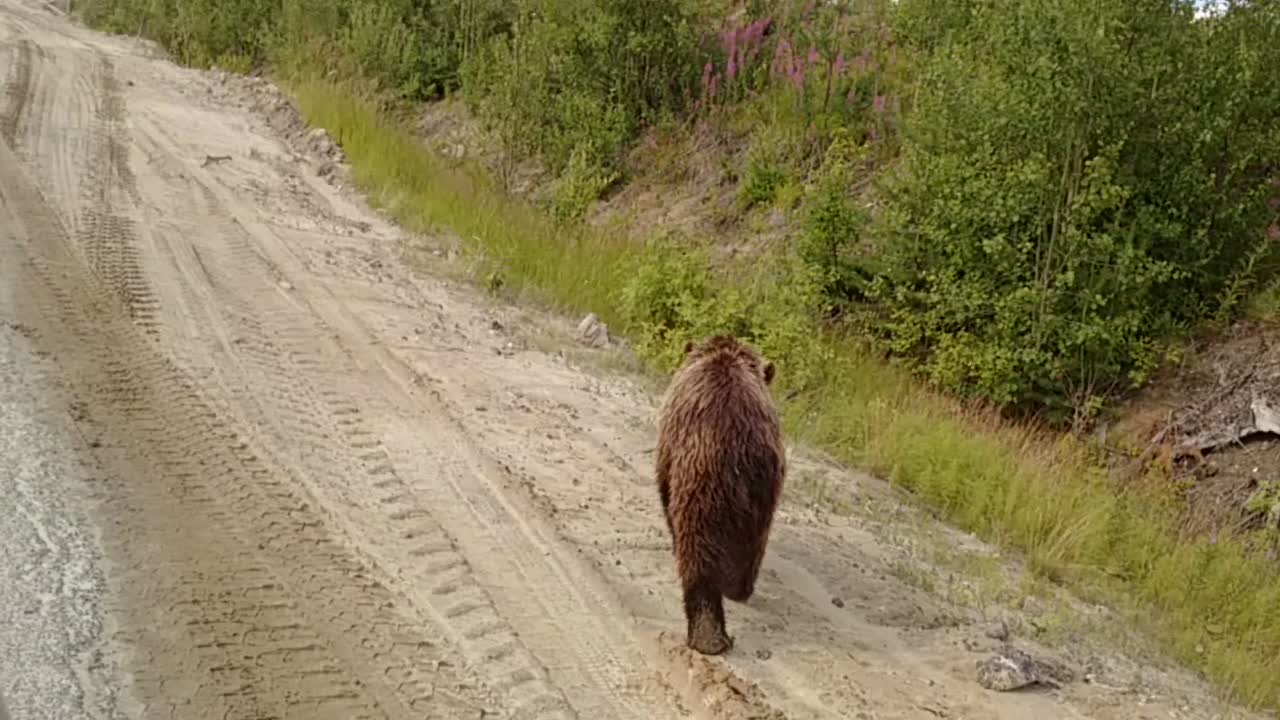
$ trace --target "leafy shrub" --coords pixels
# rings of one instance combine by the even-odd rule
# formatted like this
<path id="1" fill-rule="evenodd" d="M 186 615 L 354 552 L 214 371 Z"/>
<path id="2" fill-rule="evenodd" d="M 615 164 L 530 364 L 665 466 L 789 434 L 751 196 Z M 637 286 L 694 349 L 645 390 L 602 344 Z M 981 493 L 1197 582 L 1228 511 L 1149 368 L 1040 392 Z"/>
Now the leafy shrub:
<path id="1" fill-rule="evenodd" d="M 864 239 L 869 219 L 852 192 L 858 169 L 867 152 L 865 146 L 855 144 L 847 134 L 841 133 L 829 148 L 812 187 L 806 195 L 803 222 L 796 246 L 798 255 L 816 273 L 823 295 L 833 301 L 841 303 L 865 299 L 867 279 L 856 253 L 858 244 Z"/>
<path id="2" fill-rule="evenodd" d="M 266 42 L 277 16 L 278 4 L 261 0 L 244 0 L 181 2 L 177 0 L 91 0 L 77 10 L 93 25 L 121 33 L 138 33 L 154 39 L 185 63 L 203 68 L 220 62 L 241 68 L 258 64 L 265 59 Z"/>
<path id="3" fill-rule="evenodd" d="M 718 332 L 728 332 L 743 338 L 751 334 L 745 305 L 739 293 L 723 290 L 712 283 L 710 260 L 704 251 L 684 246 L 669 238 L 661 238 L 651 244 L 645 252 L 636 256 L 630 280 L 619 291 L 621 313 L 627 325 L 637 338 L 637 350 L 661 369 L 670 370 L 678 366 L 683 358 L 682 348 L 687 341 Z"/>
<path id="4" fill-rule="evenodd" d="M 1266 251 L 1266 178 L 1257 168 L 1277 161 L 1276 89 L 1258 84 L 1265 62 L 1276 62 L 1278 12 L 1251 11 L 1249 20 L 1194 22 L 1190 5 L 1162 0 L 1108 1 L 1086 8 L 1068 0 L 1017 0 L 972 7 L 946 34 L 929 36 L 920 68 L 919 99 L 906 130 L 903 168 L 886 185 L 887 211 L 878 225 L 878 260 L 884 267 L 874 291 L 886 311 L 882 328 L 894 351 L 919 358 L 936 381 L 953 390 L 1010 405 L 1039 405 L 1088 411 L 1110 392 L 1143 380 L 1159 360 L 1160 342 L 1208 317 L 1225 288 L 1252 266 L 1245 260 Z M 936 0 L 902 0 L 904 15 L 930 5 Z"/>
<path id="5" fill-rule="evenodd" d="M 346 27 L 339 32 L 339 46 L 347 57 L 365 74 L 407 98 L 421 98 L 439 95 L 451 72 L 449 46 L 433 43 L 424 26 L 424 18 L 413 11 L 412 6 L 379 0 L 375 2 L 358 2 L 352 5 Z"/>
<path id="6" fill-rule="evenodd" d="M 739 188 L 738 197 L 739 204 L 744 208 L 769 205 L 774 201 L 780 188 L 787 180 L 786 172 L 775 148 L 766 143 L 756 145 L 748 160 L 744 177 Z"/>
<path id="7" fill-rule="evenodd" d="M 660 368 L 669 371 L 681 364 L 685 342 L 725 332 L 755 344 L 779 366 L 780 385 L 797 389 L 811 387 L 823 377 L 834 355 L 815 319 L 823 315 L 824 301 L 820 279 L 809 267 L 784 253 L 767 259 L 751 275 L 751 281 L 744 285 L 714 283 L 710 261 L 704 251 L 665 238 L 652 244 L 647 251 L 636 257 L 629 281 L 620 289 L 620 307 L 629 330 L 637 339 L 637 351 Z"/>
<path id="8" fill-rule="evenodd" d="M 696 0 L 657 0 L 640 4 L 631 0 L 599 0 L 589 3 L 564 3 L 551 0 L 522 0 L 515 4 L 519 18 L 510 32 L 491 39 L 484 50 L 463 64 L 464 92 L 478 115 L 496 129 L 512 151 L 541 153 L 553 171 L 564 171 L 576 151 L 591 165 L 612 170 L 624 146 L 644 124 L 654 124 L 665 115 L 679 110 L 689 84 L 688 71 L 697 46 Z"/>
<path id="9" fill-rule="evenodd" d="M 592 163 L 587 152 L 576 150 L 570 156 L 569 163 L 558 181 L 552 204 L 552 215 L 560 222 L 572 222 L 581 219 L 590 206 L 610 184 L 614 182 L 618 176 L 616 172 L 607 171 Z"/>

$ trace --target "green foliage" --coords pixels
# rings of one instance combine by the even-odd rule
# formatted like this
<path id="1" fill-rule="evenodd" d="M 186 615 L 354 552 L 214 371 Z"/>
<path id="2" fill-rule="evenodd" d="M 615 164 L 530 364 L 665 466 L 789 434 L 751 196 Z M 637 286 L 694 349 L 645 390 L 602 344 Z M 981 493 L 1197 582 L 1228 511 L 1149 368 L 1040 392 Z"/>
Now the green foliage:
<path id="1" fill-rule="evenodd" d="M 825 300 L 820 279 L 806 266 L 783 255 L 763 262 L 746 283 L 732 284 L 715 281 L 709 257 L 704 250 L 664 238 L 651 243 L 644 252 L 635 255 L 617 299 L 627 328 L 636 339 L 638 352 L 663 370 L 672 370 L 682 361 L 684 343 L 720 333 L 732 334 L 755 344 L 779 366 L 779 384 L 797 389 L 812 387 L 821 380 L 834 356 L 814 318 L 820 317 Z"/>
<path id="2" fill-rule="evenodd" d="M 1111 392 L 1141 382 L 1159 361 L 1160 342 L 1213 315 L 1231 284 L 1258 266 L 1249 259 L 1270 253 L 1264 230 L 1273 213 L 1265 206 L 1267 179 L 1257 169 L 1280 161 L 1277 125 L 1258 122 L 1276 115 L 1276 90 L 1257 83 L 1264 58 L 1277 59 L 1277 13 L 1217 24 L 1193 22 L 1189 6 L 1158 0 L 1104 2 L 1087 8 L 1069 0 L 1020 0 L 974 7 L 947 31 L 922 40 L 937 45 L 920 59 L 919 99 L 906 129 L 903 170 L 886 183 L 887 210 L 877 228 L 879 275 L 874 294 L 885 310 L 883 330 L 894 351 L 919 358 L 935 380 L 950 389 L 1008 405 L 1045 406 L 1086 413 Z M 906 18 L 934 0 L 903 0 Z"/>
<path id="3" fill-rule="evenodd" d="M 561 222 L 571 222 L 580 220 L 592 204 L 606 188 L 618 179 L 618 174 L 592 164 L 587 153 L 576 148 L 572 153 L 568 164 L 558 181 L 552 204 L 552 215 Z"/>
<path id="4" fill-rule="evenodd" d="M 370 79 L 405 99 L 435 98 L 459 86 L 459 65 L 486 40 L 507 28 L 512 14 L 507 3 L 497 0 L 324 0 L 268 2 L 264 0 L 187 0 L 88 0 L 80 10 L 90 23 L 113 31 L 144 34 L 160 42 L 186 63 L 201 66 L 219 64 L 243 72 L 272 60 L 293 71 L 338 70 Z"/>
<path id="5" fill-rule="evenodd" d="M 1269 321 L 1273 322 L 1280 321 L 1280 279 L 1278 279 L 1262 289 L 1250 298 L 1246 309 L 1248 316 L 1256 320 Z"/>
<path id="6" fill-rule="evenodd" d="M 744 177 L 739 187 L 738 198 L 740 206 L 745 209 L 757 206 L 766 206 L 774 202 L 780 188 L 787 180 L 786 172 L 775 147 L 768 145 L 758 145 L 752 152 L 747 164 Z"/>
<path id="7" fill-rule="evenodd" d="M 350 9 L 346 26 L 338 34 L 338 43 L 347 58 L 369 76 L 377 78 L 403 96 L 413 98 L 438 95 L 442 86 L 452 72 L 446 46 L 435 44 L 423 28 L 416 26 L 424 19 L 411 13 L 411 7 L 397 7 L 398 3 L 376 0 L 354 3 Z"/>
<path id="8" fill-rule="evenodd" d="M 540 154 L 554 171 L 566 170 L 572 160 L 609 171 L 615 167 L 625 144 L 645 125 L 658 123 L 665 115 L 678 111 L 688 84 L 698 37 L 695 11 L 700 4 L 689 0 L 655 0 L 643 3 L 626 0 L 598 0 L 588 3 L 566 3 L 549 0 L 523 0 L 513 3 L 519 18 L 510 32 L 493 37 L 483 51 L 463 64 L 463 81 L 469 103 L 507 145 L 508 151 Z"/>
<path id="9" fill-rule="evenodd" d="M 864 299 L 867 276 L 856 253 L 859 244 L 864 238 L 869 218 L 851 191 L 859 168 L 867 152 L 865 146 L 856 145 L 848 135 L 841 133 L 830 146 L 812 187 L 806 196 L 803 224 L 796 245 L 798 255 L 819 276 L 823 294 L 831 300 L 843 303 Z"/>
<path id="10" fill-rule="evenodd" d="M 709 259 L 705 252 L 681 244 L 669 238 L 660 238 L 651 243 L 644 253 L 635 256 L 629 281 L 619 290 L 619 304 L 628 329 L 635 334 L 637 350 L 661 368 L 671 370 L 678 366 L 683 356 L 682 349 L 686 341 L 698 339 L 701 335 L 724 331 L 745 337 L 749 330 L 747 314 L 740 294 L 729 297 L 727 293 L 713 284 Z"/>
<path id="11" fill-rule="evenodd" d="M 184 63 L 204 68 L 219 63 L 231 65 L 238 69 L 255 65 L 265 58 L 265 41 L 270 35 L 278 10 L 278 4 L 261 0 L 243 0 L 184 2 L 176 0 L 91 0 L 78 9 L 91 24 L 117 32 L 144 35 L 162 44 Z"/>

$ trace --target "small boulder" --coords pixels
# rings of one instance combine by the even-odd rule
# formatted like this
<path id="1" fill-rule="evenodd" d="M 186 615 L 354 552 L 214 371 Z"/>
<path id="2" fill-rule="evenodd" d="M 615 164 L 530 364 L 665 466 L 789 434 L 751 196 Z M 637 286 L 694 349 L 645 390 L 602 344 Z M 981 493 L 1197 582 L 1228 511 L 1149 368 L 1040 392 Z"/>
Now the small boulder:
<path id="1" fill-rule="evenodd" d="M 586 316 L 579 324 L 577 328 L 577 338 L 579 342 L 589 347 L 600 348 L 606 347 L 609 342 L 609 334 L 607 326 L 596 314 L 592 313 Z"/>
<path id="2" fill-rule="evenodd" d="M 1033 685 L 1043 685 L 1056 688 L 1060 686 L 1057 676 L 1064 676 L 1063 681 L 1067 680 L 1065 669 L 1058 668 L 1055 664 L 1036 659 L 1027 652 L 1007 645 L 1000 651 L 977 663 L 977 680 L 982 687 L 999 692 L 1009 692 Z"/>

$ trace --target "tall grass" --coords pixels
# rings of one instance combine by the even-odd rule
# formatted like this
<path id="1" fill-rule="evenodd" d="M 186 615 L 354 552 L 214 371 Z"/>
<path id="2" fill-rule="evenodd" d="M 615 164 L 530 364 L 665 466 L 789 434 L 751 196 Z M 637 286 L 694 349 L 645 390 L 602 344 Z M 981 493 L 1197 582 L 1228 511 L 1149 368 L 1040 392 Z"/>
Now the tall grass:
<path id="1" fill-rule="evenodd" d="M 375 104 L 361 100 L 353 85 L 313 79 L 300 79 L 290 87 L 308 124 L 328 129 L 351 160 L 356 181 L 371 197 L 374 203 L 389 210 L 407 228 L 427 232 L 442 228 L 482 248 L 486 270 L 514 289 L 534 292 L 556 309 L 609 308 L 614 290 L 622 284 L 633 245 L 577 227 L 561 226 L 528 205 L 503 194 L 488 175 L 472 167 L 457 165 L 424 151 L 420 143 L 399 124 L 378 111 Z M 604 318 L 617 323 L 617 313 Z"/>
<path id="2" fill-rule="evenodd" d="M 832 336 L 820 340 L 834 360 L 818 388 L 786 404 L 787 431 L 847 462 L 862 466 L 913 492 L 945 518 L 997 544 L 1024 553 L 1032 570 L 1129 614 L 1178 658 L 1203 672 L 1228 693 L 1253 707 L 1280 707 L 1280 581 L 1273 567 L 1249 555 L 1241 542 L 1225 537 L 1212 540 L 1179 538 L 1160 500 L 1115 488 L 1081 450 L 988 415 L 967 410 L 911 381 L 902 371 L 866 356 L 854 342 Z M 578 225 L 565 227 L 501 192 L 483 175 L 436 158 L 406 130 L 349 87 L 309 78 L 291 86 L 307 122 L 328 129 L 342 144 L 362 188 L 406 226 L 420 230 L 448 229 L 492 261 L 511 288 L 533 292 L 554 309 L 596 313 L 625 328 L 618 291 L 651 251 L 646 246 Z"/>

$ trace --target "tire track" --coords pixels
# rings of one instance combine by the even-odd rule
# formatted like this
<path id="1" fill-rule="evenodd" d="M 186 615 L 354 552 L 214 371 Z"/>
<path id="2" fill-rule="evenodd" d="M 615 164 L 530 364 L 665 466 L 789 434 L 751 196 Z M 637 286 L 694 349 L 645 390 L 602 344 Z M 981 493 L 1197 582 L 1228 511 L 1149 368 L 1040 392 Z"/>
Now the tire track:
<path id="1" fill-rule="evenodd" d="M 389 494 L 385 504 L 396 507 L 411 500 L 432 513 L 447 533 L 466 549 L 465 556 L 485 585 L 504 588 L 490 597 L 501 616 L 520 626 L 522 639 L 547 668 L 583 717 L 605 716 L 646 718 L 669 711 L 669 706 L 656 701 L 644 669 L 648 664 L 616 595 L 592 568 L 585 567 L 549 526 L 513 487 L 510 469 L 468 440 L 446 406 L 426 399 L 416 386 L 416 375 L 387 352 L 343 302 L 322 287 L 291 294 L 295 308 L 305 303 L 310 311 L 293 322 L 300 328 L 323 328 L 326 338 L 333 337 L 341 363 L 322 356 L 322 364 L 332 369 L 330 382 L 317 377 L 316 387 L 359 384 L 359 408 L 387 423 L 370 431 L 382 436 L 389 469 L 401 478 L 431 477 L 435 481 L 408 483 L 411 493 Z M 209 180 L 209 188 L 232 217 L 272 276 L 306 277 L 302 264 L 260 220 L 236 208 L 227 190 Z M 382 550 L 395 546 L 395 537 L 369 544 Z M 415 290 L 411 304 L 423 305 L 425 298 Z M 263 308 L 267 298 L 255 298 L 253 308 Z M 364 525 L 383 526 L 376 516 Z M 274 326 L 278 335 L 288 334 L 284 326 Z"/>
<path id="2" fill-rule="evenodd" d="M 6 79 L 4 87 L 5 105 L 0 114 L 0 135 L 12 148 L 16 146 L 25 117 L 27 108 L 32 92 L 31 80 L 32 74 L 32 46 L 29 40 L 22 39 L 13 44 L 10 74 Z"/>
<path id="3" fill-rule="evenodd" d="M 93 87 L 96 101 L 93 105 L 91 143 L 84 174 L 83 197 L 84 209 L 77 221 L 77 239 L 89 267 L 120 301 L 133 321 L 148 335 L 156 335 L 159 304 L 149 285 L 139 252 L 135 223 L 128 213 L 139 197 L 135 177 L 128 163 L 126 111 L 111 61 L 99 54 L 94 60 Z"/>
<path id="4" fill-rule="evenodd" d="M 318 496 L 328 496 L 332 522 L 346 525 L 354 538 L 365 537 L 362 550 L 393 576 L 400 575 L 399 587 L 443 629 L 467 660 L 481 669 L 514 718 L 545 719 L 580 717 L 568 699 L 549 679 L 547 671 L 496 608 L 456 544 L 392 464 L 377 432 L 366 426 L 360 406 L 336 389 L 345 377 L 357 374 L 341 351 L 317 331 L 314 317 L 289 304 L 265 278 L 265 261 L 250 245 L 242 227 L 232 221 L 207 186 L 196 191 L 202 201 L 193 214 L 226 245 L 205 248 L 202 274 L 208 279 L 213 301 L 208 312 L 221 316 L 213 321 L 235 335 L 232 352 L 243 377 L 237 381 L 224 378 L 224 387 L 237 396 L 238 406 L 255 405 L 254 420 L 283 447 L 292 448 L 291 457 Z M 253 392 L 235 392 L 232 387 L 253 388 Z"/>
<path id="5" fill-rule="evenodd" d="M 64 366 L 85 406 L 100 461 L 112 471 L 102 490 L 104 508 L 117 525 L 103 534 L 121 565 L 113 580 L 123 597 L 115 610 L 126 622 L 114 645 L 148 659 L 130 687 L 147 717 L 218 718 L 280 717 L 361 718 L 476 717 L 490 701 L 450 668 L 439 638 L 423 631 L 429 625 L 399 612 L 390 591 L 328 533 L 310 498 L 294 491 L 296 481 L 218 410 L 193 382 L 139 334 L 139 330 L 107 298 L 112 290 L 81 267 L 56 217 L 30 185 L 7 170 L 0 174 L 2 196 L 21 224 L 11 229 L 19 246 L 26 318 L 42 329 L 40 344 Z M 0 168 L 14 161 L 11 153 L 0 147 Z"/>
<path id="6" fill-rule="evenodd" d="M 426 401 L 414 388 L 408 369 L 382 350 L 344 304 L 321 290 L 320 296 L 291 293 L 291 304 L 299 314 L 289 323 L 271 324 L 269 296 L 256 296 L 251 302 L 263 323 L 270 324 L 277 340 L 288 335 L 290 325 L 311 334 L 323 329 L 330 355 L 312 355 L 332 373 L 316 379 L 316 387 L 358 384 L 361 405 L 333 406 L 332 415 L 344 421 L 374 408 L 387 425 L 367 432 L 382 437 L 387 463 L 374 463 L 366 473 L 373 488 L 386 493 L 380 503 L 350 502 L 368 516 L 358 526 L 384 528 L 394 512 L 418 512 L 433 516 L 465 550 L 465 559 L 487 586 L 504 588 L 490 598 L 499 616 L 519 625 L 524 643 L 547 669 L 582 717 L 650 717 L 669 708 L 653 702 L 653 687 L 641 687 L 636 669 L 647 663 L 627 625 L 627 616 L 602 580 L 557 541 L 552 530 L 537 518 L 538 511 L 511 497 L 498 483 L 510 481 L 510 472 L 464 437 L 444 406 Z M 226 189 L 208 184 L 221 206 L 216 215 L 230 214 L 254 257 L 273 276 L 304 277 L 300 262 L 256 219 L 234 211 Z M 457 641 L 469 658 L 479 656 L 489 666 L 489 651 L 464 632 Z M 393 552 L 403 541 L 389 534 L 367 542 L 377 552 Z M 247 303 L 244 276 L 265 273 L 247 266 L 237 271 L 234 294 Z M 409 558 L 388 561 L 406 575 L 416 564 Z M 405 478 L 432 477 L 432 482 L 406 483 Z M 408 490 L 379 475 L 399 477 Z M 440 606 L 435 594 L 424 599 L 431 607 Z M 439 594 L 452 594 L 452 584 L 445 584 Z"/>

